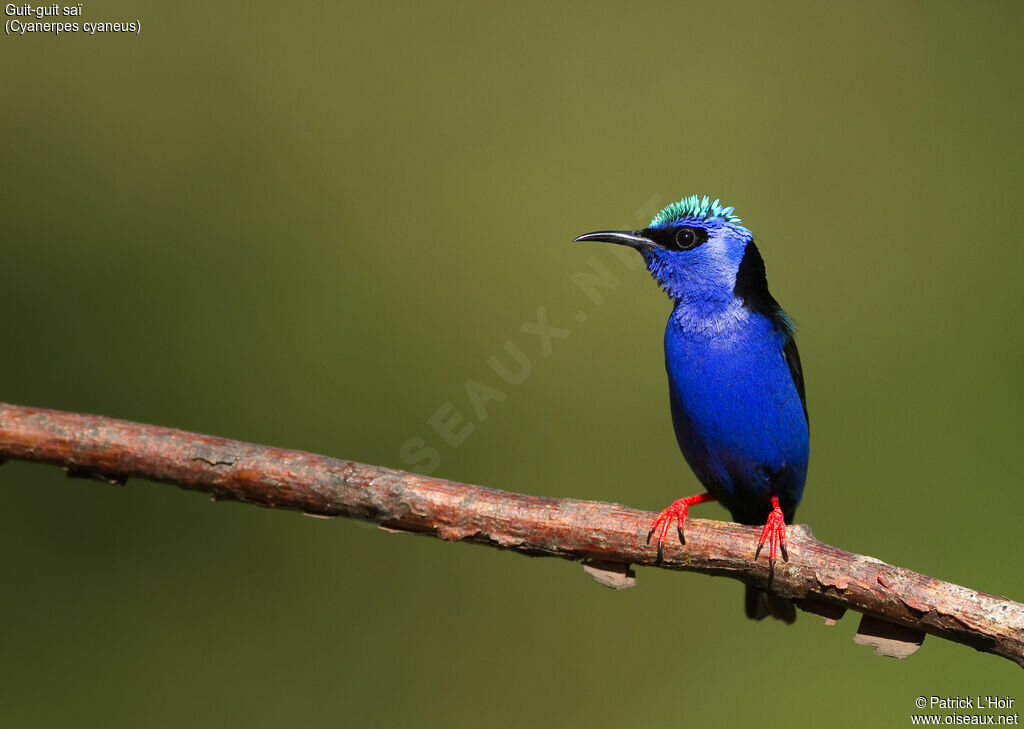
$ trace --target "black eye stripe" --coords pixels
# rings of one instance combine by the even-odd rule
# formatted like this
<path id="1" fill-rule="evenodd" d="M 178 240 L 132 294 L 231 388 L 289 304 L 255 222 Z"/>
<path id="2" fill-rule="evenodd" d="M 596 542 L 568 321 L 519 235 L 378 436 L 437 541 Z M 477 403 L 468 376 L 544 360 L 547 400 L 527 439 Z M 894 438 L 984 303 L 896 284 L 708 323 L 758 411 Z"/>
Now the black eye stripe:
<path id="1" fill-rule="evenodd" d="M 708 233 L 705 228 L 694 226 L 679 226 L 681 227 L 658 228 L 648 228 L 642 231 L 643 236 L 647 238 L 660 247 L 672 251 L 679 251 L 692 250 L 707 241 Z"/>

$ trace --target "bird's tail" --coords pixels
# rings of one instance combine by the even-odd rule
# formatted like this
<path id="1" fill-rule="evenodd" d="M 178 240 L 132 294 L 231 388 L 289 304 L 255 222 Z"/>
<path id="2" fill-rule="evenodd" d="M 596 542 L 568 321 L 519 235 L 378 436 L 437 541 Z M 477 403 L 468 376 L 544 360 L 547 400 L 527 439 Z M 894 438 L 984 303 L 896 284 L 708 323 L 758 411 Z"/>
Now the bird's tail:
<path id="1" fill-rule="evenodd" d="M 769 615 L 788 624 L 794 623 L 796 616 L 795 605 L 791 600 L 763 591 L 750 585 L 745 585 L 745 609 L 747 617 L 756 620 L 762 620 Z"/>

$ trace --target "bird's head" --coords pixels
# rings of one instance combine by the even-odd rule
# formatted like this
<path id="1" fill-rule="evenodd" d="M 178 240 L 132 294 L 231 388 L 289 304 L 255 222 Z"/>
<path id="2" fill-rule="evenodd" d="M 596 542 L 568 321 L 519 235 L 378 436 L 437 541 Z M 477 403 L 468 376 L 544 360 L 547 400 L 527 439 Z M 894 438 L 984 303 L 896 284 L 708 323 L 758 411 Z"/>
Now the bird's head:
<path id="1" fill-rule="evenodd" d="M 669 205 L 656 215 L 647 228 L 633 231 L 599 231 L 579 236 L 575 241 L 599 241 L 630 246 L 640 252 L 652 276 L 671 298 L 677 301 L 692 299 L 707 301 L 731 298 L 741 276 L 741 268 L 750 245 L 763 278 L 763 263 L 752 244 L 752 236 L 733 212 L 733 208 L 721 205 L 720 201 L 694 195 Z"/>

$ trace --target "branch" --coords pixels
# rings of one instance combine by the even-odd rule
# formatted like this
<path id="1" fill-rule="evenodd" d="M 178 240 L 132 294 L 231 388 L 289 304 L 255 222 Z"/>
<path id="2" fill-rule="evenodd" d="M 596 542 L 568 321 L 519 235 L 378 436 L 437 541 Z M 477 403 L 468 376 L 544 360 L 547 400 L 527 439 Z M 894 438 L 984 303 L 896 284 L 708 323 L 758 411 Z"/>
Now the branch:
<path id="1" fill-rule="evenodd" d="M 771 574 L 766 559 L 752 560 L 758 528 L 711 520 L 687 519 L 686 544 L 668 543 L 661 557 L 646 541 L 646 530 L 655 515 L 614 504 L 516 494 L 322 456 L 96 416 L 0 404 L 0 459 L 19 459 L 63 466 L 69 476 L 84 476 L 119 483 L 137 477 L 210 493 L 218 500 L 232 500 L 326 516 L 344 516 L 376 522 L 386 529 L 432 535 L 448 541 L 469 541 L 532 555 L 584 560 L 584 568 L 601 583 L 618 588 L 634 585 L 631 563 L 731 577 L 794 600 L 803 609 L 834 623 L 848 608 L 864 614 L 855 641 L 875 646 L 877 654 L 904 657 L 916 651 L 926 632 L 1011 659 L 1024 667 L 1024 605 L 932 578 L 817 541 L 806 526 L 789 527 L 789 562 L 779 562 Z"/>

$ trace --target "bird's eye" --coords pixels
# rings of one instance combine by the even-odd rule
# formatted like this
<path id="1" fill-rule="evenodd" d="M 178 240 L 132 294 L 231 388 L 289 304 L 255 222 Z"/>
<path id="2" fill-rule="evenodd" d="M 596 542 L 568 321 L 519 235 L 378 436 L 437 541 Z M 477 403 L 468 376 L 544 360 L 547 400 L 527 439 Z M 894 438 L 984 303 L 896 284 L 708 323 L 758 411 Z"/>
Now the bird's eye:
<path id="1" fill-rule="evenodd" d="M 707 232 L 704 228 L 685 227 L 681 227 L 676 230 L 674 238 L 674 248 L 677 250 L 690 250 L 707 241 Z"/>

